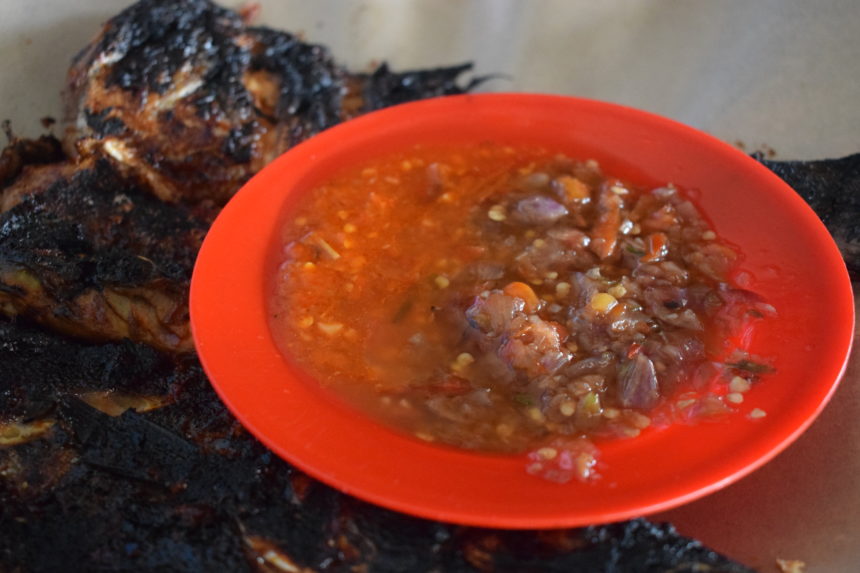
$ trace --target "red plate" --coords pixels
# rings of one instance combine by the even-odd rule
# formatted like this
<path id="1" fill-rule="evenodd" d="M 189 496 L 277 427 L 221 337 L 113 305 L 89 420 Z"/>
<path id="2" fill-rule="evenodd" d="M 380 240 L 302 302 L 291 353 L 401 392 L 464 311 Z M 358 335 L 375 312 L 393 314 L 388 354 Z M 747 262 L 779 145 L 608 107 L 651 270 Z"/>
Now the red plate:
<path id="1" fill-rule="evenodd" d="M 276 453 L 313 476 L 345 492 L 384 506 L 423 517 L 475 525 L 515 528 L 540 528 L 597 524 L 665 510 L 722 488 L 767 462 L 805 430 L 830 398 L 845 368 L 853 333 L 853 296 L 846 268 L 832 239 L 812 210 L 774 174 L 741 152 L 705 134 L 662 117 L 611 104 L 565 97 L 512 94 L 486 94 L 443 98 L 389 108 L 337 126 L 292 149 L 253 178 L 221 212 L 200 251 L 191 286 L 191 319 L 197 350 L 215 389 L 241 422 Z M 383 427 L 328 394 L 298 374 L 276 346 L 267 322 L 267 298 L 282 246 L 276 241 L 290 201 L 337 170 L 416 143 L 481 142 L 538 143 L 579 158 L 597 158 L 606 172 L 642 184 L 672 183 L 701 193 L 697 202 L 721 236 L 740 246 L 745 256 L 741 269 L 751 290 L 764 294 L 780 315 L 764 323 L 752 343 L 751 352 L 772 358 L 777 373 L 749 392 L 737 415 L 727 421 L 649 431 L 635 439 L 604 444 L 602 478 L 595 483 L 555 484 L 525 473 L 525 457 L 476 454 L 427 444 Z M 754 408 L 765 410 L 768 416 L 752 421 L 745 416 Z"/>

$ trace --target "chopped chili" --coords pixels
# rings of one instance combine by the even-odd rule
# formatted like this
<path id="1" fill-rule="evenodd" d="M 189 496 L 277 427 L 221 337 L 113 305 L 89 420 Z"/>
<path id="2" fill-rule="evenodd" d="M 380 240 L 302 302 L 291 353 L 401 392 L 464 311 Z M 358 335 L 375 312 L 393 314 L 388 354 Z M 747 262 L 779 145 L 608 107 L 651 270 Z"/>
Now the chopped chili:
<path id="1" fill-rule="evenodd" d="M 749 322 L 773 308 L 733 285 L 728 274 L 740 255 L 718 237 L 685 194 L 671 185 L 648 190 L 604 175 L 596 161 L 579 161 L 535 148 L 486 144 L 459 148 L 416 147 L 337 174 L 301 198 L 284 229 L 284 255 L 271 304 L 273 333 L 285 352 L 316 379 L 380 419 L 425 440 L 481 451 L 530 452 L 530 472 L 558 481 L 597 476 L 597 452 L 590 439 L 637 436 L 659 412 L 677 412 L 676 419 L 722 413 L 740 402 L 749 385 L 731 379 L 768 372 L 769 367 L 746 360 L 727 365 L 734 373 L 720 376 L 712 366 L 729 327 L 749 329 Z M 706 336 L 716 327 L 720 336 Z"/>

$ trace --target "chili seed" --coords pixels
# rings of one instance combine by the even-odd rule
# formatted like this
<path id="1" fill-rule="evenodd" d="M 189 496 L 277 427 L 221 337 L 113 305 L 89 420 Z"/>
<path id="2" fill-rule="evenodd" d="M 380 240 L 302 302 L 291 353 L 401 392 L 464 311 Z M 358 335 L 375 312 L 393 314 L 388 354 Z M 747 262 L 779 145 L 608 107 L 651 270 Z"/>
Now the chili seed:
<path id="1" fill-rule="evenodd" d="M 317 326 L 320 330 L 326 334 L 331 336 L 337 334 L 343 328 L 343 324 L 339 323 L 328 323 L 318 322 Z"/>
<path id="2" fill-rule="evenodd" d="M 596 293 L 591 298 L 589 305 L 591 309 L 598 313 L 604 314 L 608 312 L 617 305 L 618 301 L 615 297 L 608 293 Z"/>
<path id="3" fill-rule="evenodd" d="M 507 217 L 504 206 L 500 205 L 494 205 L 489 209 L 487 214 L 490 219 L 494 221 L 499 222 L 505 221 Z"/>
<path id="4" fill-rule="evenodd" d="M 613 295 L 616 299 L 621 298 L 627 293 L 627 289 L 621 284 L 617 284 L 607 289 L 608 294 Z"/>
<path id="5" fill-rule="evenodd" d="M 751 386 L 749 381 L 739 376 L 734 376 L 729 385 L 729 390 L 734 393 L 740 393 L 747 392 Z"/>
<path id="6" fill-rule="evenodd" d="M 452 364 L 452 370 L 459 371 L 465 368 L 475 362 L 474 357 L 469 353 L 464 352 L 458 355 L 455 360 Z"/>
<path id="7" fill-rule="evenodd" d="M 545 418 L 541 411 L 537 407 L 532 407 L 527 410 L 528 417 L 534 421 L 540 423 L 544 422 Z"/>
<path id="8" fill-rule="evenodd" d="M 557 449 L 550 447 L 543 447 L 538 449 L 536 453 L 541 459 L 546 460 L 551 460 L 555 458 L 558 454 Z"/>

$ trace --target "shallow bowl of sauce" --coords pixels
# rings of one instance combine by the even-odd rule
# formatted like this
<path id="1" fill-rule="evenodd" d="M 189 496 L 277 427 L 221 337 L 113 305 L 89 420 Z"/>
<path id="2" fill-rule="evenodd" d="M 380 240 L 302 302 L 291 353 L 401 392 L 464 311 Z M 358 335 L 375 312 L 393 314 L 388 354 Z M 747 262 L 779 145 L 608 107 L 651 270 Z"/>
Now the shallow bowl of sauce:
<path id="1" fill-rule="evenodd" d="M 483 94 L 450 97 L 398 106 L 347 122 L 298 145 L 256 175 L 226 206 L 210 230 L 197 261 L 191 287 L 191 320 L 197 351 L 217 393 L 247 429 L 280 456 L 330 486 L 385 507 L 428 518 L 474 525 L 514 528 L 564 527 L 608 522 L 668 509 L 719 489 L 763 465 L 798 437 L 825 406 L 844 371 L 853 333 L 853 297 L 847 272 L 835 244 L 810 208 L 778 177 L 743 153 L 707 135 L 667 119 L 617 105 L 567 97 L 519 94 Z M 413 361 L 399 325 L 421 319 L 411 301 L 427 306 L 449 287 L 470 268 L 422 268 L 412 290 L 388 267 L 384 273 L 408 295 L 402 300 L 371 288 L 366 299 L 351 299 L 344 285 L 374 274 L 375 259 L 361 256 L 361 270 L 342 276 L 342 250 L 357 242 L 379 240 L 367 226 L 360 186 L 366 177 L 369 192 L 385 199 L 371 170 L 396 160 L 400 172 L 416 167 L 435 184 L 445 178 L 438 171 L 459 148 L 462 155 L 525 154 L 505 173 L 527 178 L 546 157 L 564 157 L 580 166 L 538 169 L 538 184 L 553 175 L 542 197 L 520 196 L 505 204 L 489 190 L 474 206 L 491 241 L 509 213 L 518 213 L 537 226 L 519 231 L 568 237 L 554 223 L 562 208 L 566 217 L 575 205 L 549 199 L 581 166 L 598 164 L 607 181 L 594 183 L 594 202 L 612 203 L 612 192 L 626 194 L 625 185 L 663 196 L 677 188 L 686 194 L 709 227 L 702 235 L 734 247 L 738 255 L 725 282 L 764 301 L 755 315 L 769 314 L 743 338 L 743 359 L 732 358 L 734 367 L 768 371 L 750 384 L 722 375 L 732 398 L 720 401 L 721 415 L 688 423 L 654 423 L 662 414 L 642 423 L 632 398 L 626 437 L 593 436 L 599 452 L 575 480 L 552 471 L 559 448 L 536 442 L 529 448 L 510 440 L 511 424 L 493 419 L 502 441 L 476 441 L 394 425 L 347 397 L 320 374 L 319 364 L 335 363 L 338 378 L 360 382 L 359 367 L 338 359 L 351 351 L 341 335 L 356 336 L 356 346 L 392 351 L 372 354 L 397 366 Z M 478 329 L 483 301 L 514 300 L 527 307 L 535 291 L 549 310 L 559 281 L 554 270 L 526 285 L 510 275 L 480 293 L 468 291 L 468 324 Z M 459 395 L 475 369 L 476 348 L 497 352 L 511 367 L 510 350 L 494 335 L 462 348 L 451 346 L 442 377 L 430 386 Z M 564 416 L 619 394 L 591 392 L 572 399 L 552 393 L 556 423 L 532 406 L 536 393 L 511 393 L 510 410 L 521 409 L 546 426 L 572 431 Z M 283 271 L 318 264 L 333 269 L 329 279 L 307 283 L 311 297 L 289 299 L 290 288 L 302 275 Z M 638 258 L 654 255 L 659 234 L 634 231 L 625 245 Z M 322 321 L 316 302 L 357 306 L 353 322 Z M 343 233 L 320 235 L 305 228 L 303 219 L 316 211 L 328 214 Z M 373 316 L 373 297 L 396 325 L 386 339 L 374 322 L 363 334 L 364 316 Z M 639 339 L 624 339 L 620 359 L 642 370 Z M 603 265 L 607 250 L 591 245 L 580 281 L 598 281 L 585 268 Z M 324 189 L 338 177 L 358 181 L 355 200 Z M 440 202 L 435 196 L 408 198 L 406 216 L 420 226 L 424 202 Z M 383 398 L 411 407 L 417 395 L 386 387 Z M 571 338 L 570 325 L 546 316 L 553 337 Z M 623 303 L 627 289 L 607 281 L 610 307 Z M 608 309 L 606 292 L 591 294 L 597 318 Z M 443 233 L 425 250 L 460 248 Z M 573 344 L 555 350 L 560 362 L 584 350 Z M 539 149 L 547 153 L 533 162 L 524 150 Z M 392 237 L 409 240 L 401 221 Z M 673 396 L 674 412 L 691 401 Z M 529 328 L 545 327 L 535 312 Z M 575 203 L 581 190 L 567 187 Z M 617 419 L 619 408 L 604 408 Z M 746 357 L 764 357 L 765 366 Z"/>

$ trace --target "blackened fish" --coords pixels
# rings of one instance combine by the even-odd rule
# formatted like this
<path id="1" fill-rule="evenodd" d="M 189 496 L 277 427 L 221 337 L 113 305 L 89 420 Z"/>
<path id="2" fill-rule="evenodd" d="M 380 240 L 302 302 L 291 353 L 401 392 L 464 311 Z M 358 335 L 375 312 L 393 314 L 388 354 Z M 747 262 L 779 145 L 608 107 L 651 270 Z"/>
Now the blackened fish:
<path id="1" fill-rule="evenodd" d="M 224 204 L 248 178 L 288 148 L 318 132 L 361 113 L 415 99 L 463 92 L 473 84 L 460 85 L 459 80 L 471 65 L 395 74 L 383 65 L 370 74 L 354 74 L 339 66 L 325 47 L 306 43 L 286 32 L 245 26 L 239 15 L 205 0 L 141 0 L 107 22 L 99 36 L 77 56 L 69 75 L 67 94 L 68 115 L 75 119 L 77 129 L 68 140 L 84 156 L 97 149 L 148 181 L 155 195 L 166 201 L 196 201 L 207 198 Z"/>
<path id="2" fill-rule="evenodd" d="M 25 179 L 27 171 L 36 169 L 40 165 L 56 163 L 62 161 L 65 157 L 60 141 L 53 136 L 45 135 L 36 140 L 18 138 L 13 135 L 8 122 L 4 122 L 3 126 L 9 143 L 0 153 L 0 212 L 7 210 L 13 201 L 5 199 L 11 192 L 7 193 L 6 189 L 17 179 Z"/>
<path id="3" fill-rule="evenodd" d="M 383 64 L 370 74 L 351 74 L 335 64 L 326 48 L 305 43 L 292 35 L 264 28 L 247 28 L 237 14 L 205 0 L 142 0 L 109 21 L 98 38 L 78 55 L 70 71 L 69 101 L 79 128 L 67 142 L 77 150 L 77 158 L 66 160 L 56 139 L 46 137 L 36 141 L 13 140 L 0 159 L 0 314 L 26 316 L 69 334 L 94 339 L 129 338 L 180 352 L 192 350 L 187 312 L 187 288 L 194 257 L 218 203 L 226 201 L 244 181 L 281 152 L 310 135 L 357 114 L 406 101 L 464 91 L 457 81 L 470 65 L 395 74 Z M 193 204 L 190 208 L 161 203 L 155 199 Z"/>
<path id="4" fill-rule="evenodd" d="M 193 356 L 168 354 L 128 341 L 100 344 L 74 342 L 23 324 L 0 321 L 0 532 L 0 569 L 7 571 L 82 571 L 105 570 L 164 571 L 578 571 L 699 571 L 747 573 L 747 569 L 678 534 L 671 527 L 638 520 L 617 524 L 547 532 L 503 531 L 455 526 L 406 516 L 364 503 L 314 481 L 278 458 L 243 431 L 216 396 Z"/>
<path id="5" fill-rule="evenodd" d="M 837 159 L 810 161 L 780 161 L 768 160 L 760 155 L 754 156 L 778 175 L 806 200 L 826 225 L 842 253 L 849 271 L 855 280 L 860 279 L 860 153 Z"/>
<path id="6" fill-rule="evenodd" d="M 77 337 L 100 340 L 129 338 L 179 352 L 192 350 L 188 318 L 187 294 L 193 263 L 214 213 L 199 205 L 195 210 L 158 201 L 136 179 L 122 175 L 106 160 L 92 158 L 80 164 L 65 162 L 40 167 L 2 192 L 10 207 L 0 214 L 0 313 L 10 316 L 23 316 Z"/>

